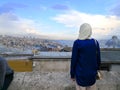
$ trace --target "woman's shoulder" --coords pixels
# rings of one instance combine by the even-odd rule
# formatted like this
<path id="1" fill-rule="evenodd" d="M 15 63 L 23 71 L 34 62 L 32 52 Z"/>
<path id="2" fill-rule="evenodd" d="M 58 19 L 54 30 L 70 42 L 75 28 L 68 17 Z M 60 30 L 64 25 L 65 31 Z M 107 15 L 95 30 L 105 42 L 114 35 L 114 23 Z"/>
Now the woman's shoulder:
<path id="1" fill-rule="evenodd" d="M 76 43 L 81 42 L 79 41 L 81 40 L 77 39 L 73 42 Z"/>
<path id="2" fill-rule="evenodd" d="M 79 42 L 88 41 L 97 40 L 93 38 L 89 38 L 91 39 L 79 40 L 81 39 L 77 39 L 73 42 L 77 42 L 75 43 Z"/>

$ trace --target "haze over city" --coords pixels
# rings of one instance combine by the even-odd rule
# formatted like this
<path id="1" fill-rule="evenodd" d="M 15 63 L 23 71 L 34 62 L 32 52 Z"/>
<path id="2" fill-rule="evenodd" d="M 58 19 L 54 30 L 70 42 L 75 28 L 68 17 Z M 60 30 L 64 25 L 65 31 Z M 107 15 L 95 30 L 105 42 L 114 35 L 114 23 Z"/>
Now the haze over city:
<path id="1" fill-rule="evenodd" d="M 72 40 L 77 38 L 78 36 L 79 28 L 82 23 L 90 23 L 93 29 L 93 33 L 92 37 L 94 37 L 98 39 L 109 39 L 114 35 L 118 36 L 119 38 L 120 28 L 120 2 L 117 0 L 108 0 L 110 1 L 104 0 L 55 0 L 1 0 L 0 3 L 0 32 L 1 34 L 14 35 L 31 35 L 49 39 L 60 39 L 64 40 L 67 39 Z"/>

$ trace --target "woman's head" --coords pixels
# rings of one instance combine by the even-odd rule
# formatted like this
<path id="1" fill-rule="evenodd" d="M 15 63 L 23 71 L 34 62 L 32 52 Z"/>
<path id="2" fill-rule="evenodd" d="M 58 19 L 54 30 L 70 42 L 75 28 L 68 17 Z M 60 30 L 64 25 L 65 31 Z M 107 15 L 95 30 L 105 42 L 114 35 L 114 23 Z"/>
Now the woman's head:
<path id="1" fill-rule="evenodd" d="M 89 39 L 91 37 L 92 33 L 92 29 L 90 25 L 91 24 L 85 23 L 80 26 L 79 35 L 78 39 L 82 40 Z"/>

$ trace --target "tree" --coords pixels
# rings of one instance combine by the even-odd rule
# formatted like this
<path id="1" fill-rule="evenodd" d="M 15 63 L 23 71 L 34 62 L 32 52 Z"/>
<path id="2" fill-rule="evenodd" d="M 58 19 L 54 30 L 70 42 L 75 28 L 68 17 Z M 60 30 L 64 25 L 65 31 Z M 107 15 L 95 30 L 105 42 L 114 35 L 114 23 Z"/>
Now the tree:
<path id="1" fill-rule="evenodd" d="M 111 45 L 114 49 L 115 48 L 120 46 L 120 41 L 117 36 L 113 35 L 115 36 L 112 36 L 112 38 L 106 42 L 106 44 L 109 48 Z"/>

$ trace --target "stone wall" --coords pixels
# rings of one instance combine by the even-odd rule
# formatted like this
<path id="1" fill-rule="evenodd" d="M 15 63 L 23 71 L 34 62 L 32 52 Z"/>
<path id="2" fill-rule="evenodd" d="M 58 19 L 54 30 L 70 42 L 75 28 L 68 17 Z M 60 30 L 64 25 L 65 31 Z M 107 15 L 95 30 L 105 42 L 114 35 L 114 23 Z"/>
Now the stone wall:
<path id="1" fill-rule="evenodd" d="M 33 70 L 36 71 L 42 72 L 40 71 L 47 72 L 68 72 L 70 68 L 69 69 L 70 65 L 70 60 L 68 59 L 69 60 L 64 59 L 66 60 L 51 59 L 47 59 L 43 60 L 45 59 L 41 59 L 37 61 L 34 61 L 33 64 Z"/>

